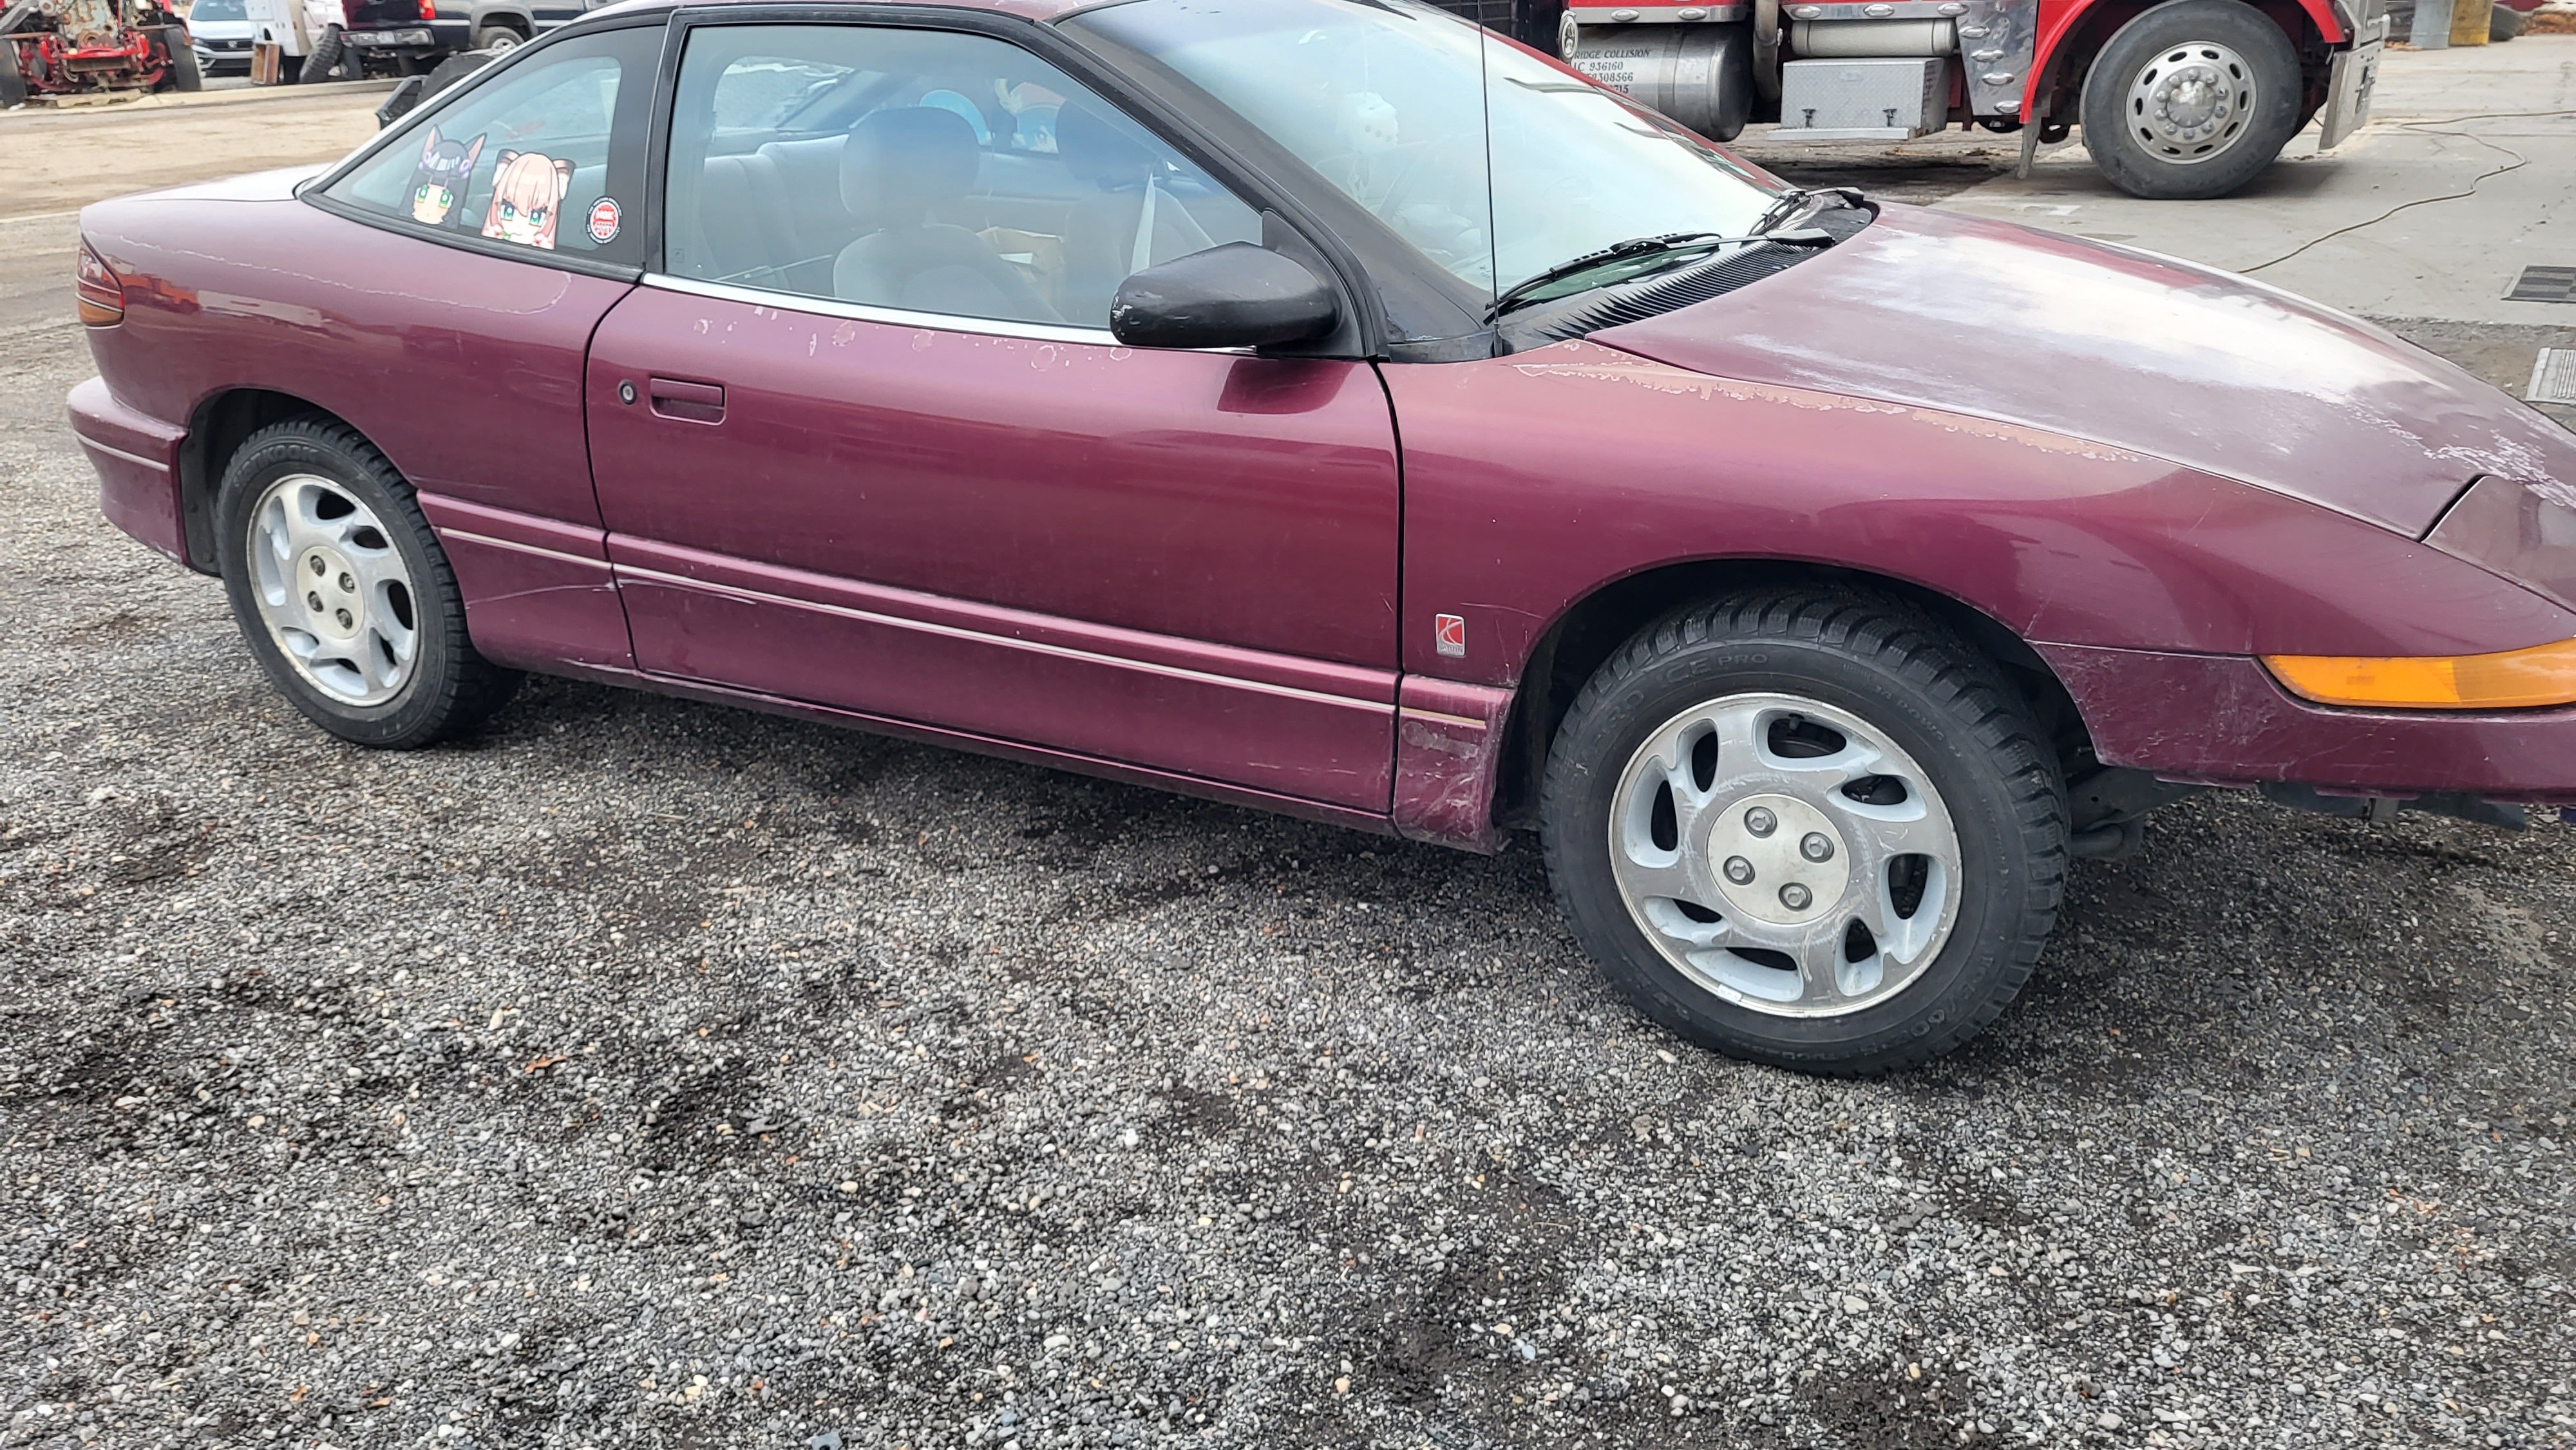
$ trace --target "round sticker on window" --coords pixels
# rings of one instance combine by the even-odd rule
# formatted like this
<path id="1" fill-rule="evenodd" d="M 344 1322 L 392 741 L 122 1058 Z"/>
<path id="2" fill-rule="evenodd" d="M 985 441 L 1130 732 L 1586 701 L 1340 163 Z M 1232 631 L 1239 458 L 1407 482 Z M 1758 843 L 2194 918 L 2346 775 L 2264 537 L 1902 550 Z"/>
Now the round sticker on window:
<path id="1" fill-rule="evenodd" d="M 590 209 L 587 222 L 588 234 L 594 242 L 604 244 L 612 240 L 619 232 L 621 215 L 617 201 L 603 198 Z"/>

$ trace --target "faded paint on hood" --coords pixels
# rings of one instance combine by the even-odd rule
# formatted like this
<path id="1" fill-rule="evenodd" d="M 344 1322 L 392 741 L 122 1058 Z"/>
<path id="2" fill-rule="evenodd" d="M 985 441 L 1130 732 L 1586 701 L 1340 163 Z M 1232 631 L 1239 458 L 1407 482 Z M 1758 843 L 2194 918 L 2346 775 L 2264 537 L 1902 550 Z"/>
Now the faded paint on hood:
<path id="1" fill-rule="evenodd" d="M 1969 413 L 2106 443 L 2300 498 L 2420 538 L 2474 475 L 2576 481 L 2576 436 L 2462 370 L 2374 326 L 2278 289 L 2176 259 L 2002 223 L 1890 204 L 1872 226 L 1811 261 L 1712 301 L 1591 335 L 1594 342 L 1706 374 Z"/>

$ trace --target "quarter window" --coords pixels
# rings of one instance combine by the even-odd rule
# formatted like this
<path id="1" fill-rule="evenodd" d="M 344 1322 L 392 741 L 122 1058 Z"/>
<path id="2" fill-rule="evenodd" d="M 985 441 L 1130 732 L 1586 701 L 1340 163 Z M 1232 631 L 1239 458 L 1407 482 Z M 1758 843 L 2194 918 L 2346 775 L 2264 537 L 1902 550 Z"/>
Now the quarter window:
<path id="1" fill-rule="evenodd" d="M 675 102 L 665 245 L 667 270 L 677 276 L 922 313 L 1106 329 L 1111 297 L 1130 273 L 1227 242 L 1260 240 L 1259 215 L 1118 109 L 1034 54 L 985 35 L 869 26 L 707 26 L 691 34 Z"/>
<path id="2" fill-rule="evenodd" d="M 631 27 L 563 40 L 538 50 L 415 121 L 381 151 L 329 188 L 329 196 L 410 229 L 483 239 L 530 253 L 547 252 L 631 264 L 640 258 L 632 209 L 640 192 L 639 144 L 611 144 L 640 133 L 662 33 L 660 27 Z"/>

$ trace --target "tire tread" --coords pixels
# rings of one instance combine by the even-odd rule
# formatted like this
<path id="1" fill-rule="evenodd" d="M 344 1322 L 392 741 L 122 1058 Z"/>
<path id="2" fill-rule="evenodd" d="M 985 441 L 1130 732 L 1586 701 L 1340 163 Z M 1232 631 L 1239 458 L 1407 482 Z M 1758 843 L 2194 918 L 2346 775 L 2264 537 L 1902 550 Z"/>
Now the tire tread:
<path id="1" fill-rule="evenodd" d="M 1652 669 L 1690 650 L 1716 643 L 1766 639 L 1817 646 L 1856 656 L 1918 686 L 1981 746 L 2008 786 L 2011 811 L 2021 826 L 2028 868 L 2002 968 L 1981 997 L 1944 1028 L 1867 1058 L 1838 1062 L 1799 1062 L 1799 1069 L 1833 1077 L 1873 1077 L 1914 1067 L 1955 1049 L 1996 1020 L 2026 985 L 2050 936 L 2068 868 L 2068 807 L 2057 763 L 2027 705 L 1994 664 L 1905 600 L 1844 586 L 1773 586 L 1693 604 L 1641 629 L 1597 670 L 1570 705 L 1557 738 L 1612 697 L 1639 684 Z M 1552 747 L 1541 784 L 1541 816 L 1549 820 L 1565 809 L 1592 764 Z M 1550 833 L 1546 864 L 1553 887 L 1565 898 L 1567 866 Z"/>
<path id="2" fill-rule="evenodd" d="M 384 454 L 350 425 L 322 416 L 304 416 L 273 423 L 246 438 L 226 465 L 223 492 L 227 498 L 277 449 L 302 448 L 362 472 L 391 499 L 401 517 L 386 523 L 409 529 L 422 544 L 430 577 L 416 582 L 413 605 L 424 633 L 435 627 L 450 669 L 424 672 L 418 684 L 431 695 L 405 704 L 413 722 L 396 734 L 352 734 L 344 723 L 315 708 L 300 680 L 279 680 L 281 687 L 306 716 L 341 737 L 377 748 L 418 749 L 452 739 L 479 726 L 508 702 L 522 683 L 521 673 L 491 664 L 473 646 L 456 576 L 410 485 Z M 230 519 L 230 507 L 221 507 L 218 516 Z M 243 620 L 246 634 L 253 628 L 252 620 Z"/>

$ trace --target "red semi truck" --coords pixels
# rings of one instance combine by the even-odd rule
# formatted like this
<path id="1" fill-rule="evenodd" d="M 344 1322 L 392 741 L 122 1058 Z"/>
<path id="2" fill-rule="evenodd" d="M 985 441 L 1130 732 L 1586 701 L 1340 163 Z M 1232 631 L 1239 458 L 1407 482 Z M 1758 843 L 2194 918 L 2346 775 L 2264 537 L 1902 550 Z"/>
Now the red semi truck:
<path id="1" fill-rule="evenodd" d="M 2037 146 L 2082 125 L 2086 147 L 2107 179 L 2138 197 L 2179 199 L 2224 196 L 2257 175 L 2306 124 L 2320 123 L 2320 149 L 2338 144 L 2364 121 L 2387 28 L 2383 0 L 1797 0 L 1641 4 L 1639 0 L 1456 0 L 1447 7 L 1536 45 L 1712 139 L 1731 140 L 1749 121 L 1777 122 L 1776 140 L 1899 141 L 1958 125 L 2020 135 L 2025 165 Z"/>

